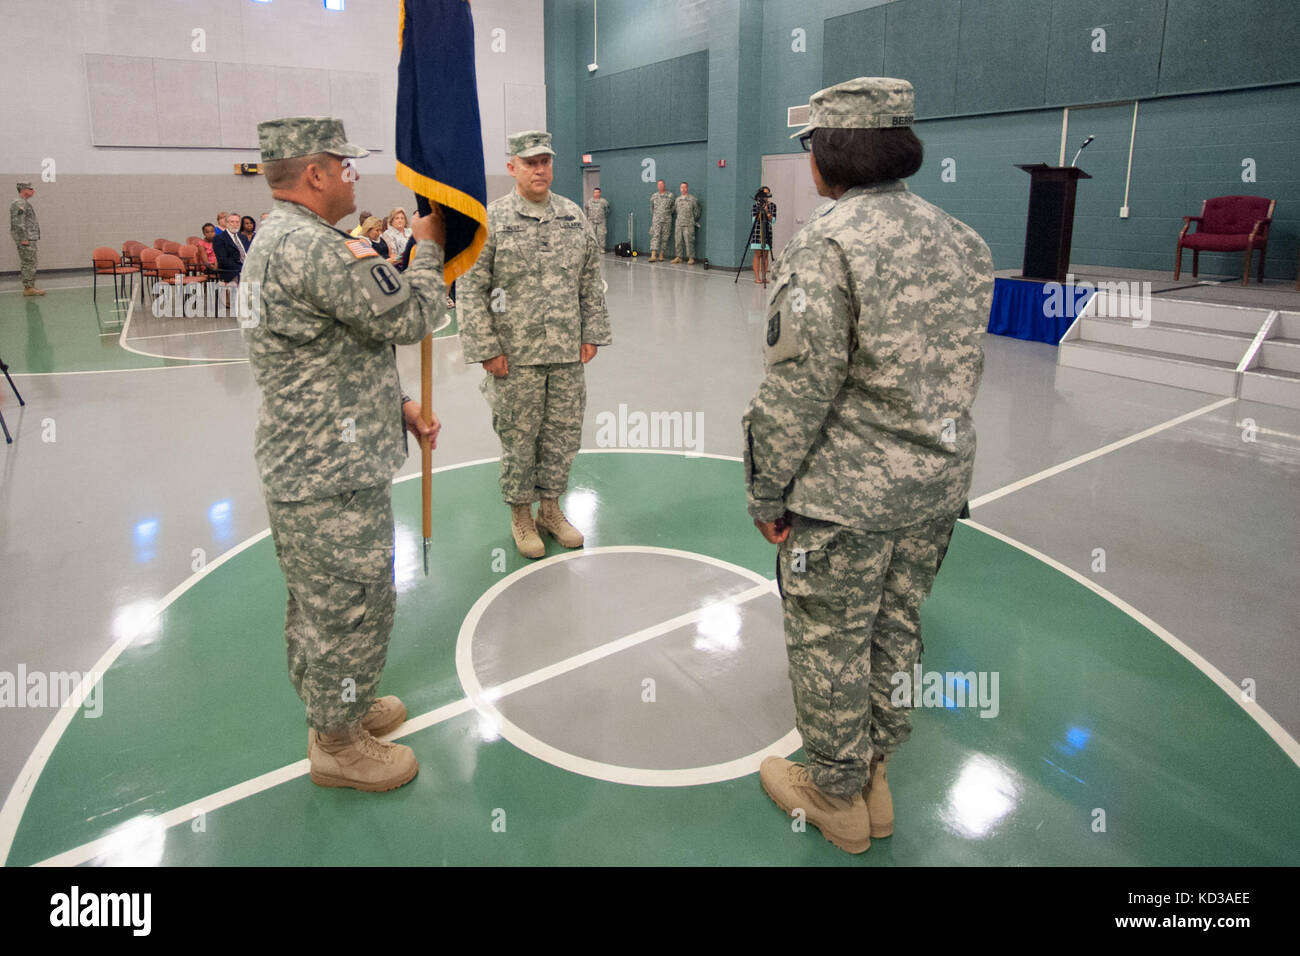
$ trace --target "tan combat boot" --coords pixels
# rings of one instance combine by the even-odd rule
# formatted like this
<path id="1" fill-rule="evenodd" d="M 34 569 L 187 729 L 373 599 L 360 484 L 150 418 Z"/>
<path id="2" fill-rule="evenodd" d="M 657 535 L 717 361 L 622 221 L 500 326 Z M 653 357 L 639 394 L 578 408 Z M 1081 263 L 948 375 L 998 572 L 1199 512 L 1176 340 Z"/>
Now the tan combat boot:
<path id="1" fill-rule="evenodd" d="M 511 504 L 511 529 L 513 538 L 521 555 L 531 559 L 542 558 L 545 554 L 545 547 L 537 530 L 532 514 L 532 505 L 528 504 Z"/>
<path id="2" fill-rule="evenodd" d="M 760 782 L 770 798 L 788 814 L 801 809 L 807 822 L 817 827 L 826 839 L 842 850 L 855 854 L 864 852 L 870 848 L 870 823 L 866 802 L 859 792 L 850 798 L 838 797 L 823 793 L 814 783 L 806 766 L 776 757 L 767 757 L 760 766 Z"/>
<path id="3" fill-rule="evenodd" d="M 677 256 L 672 259 L 670 264 L 679 264 L 682 260 L 680 256 Z"/>
<path id="4" fill-rule="evenodd" d="M 46 291 L 37 287 L 33 286 L 32 291 L 35 295 L 40 296 L 46 295 Z"/>
<path id="5" fill-rule="evenodd" d="M 581 548 L 584 543 L 584 536 L 569 523 L 559 506 L 558 499 L 542 499 L 536 521 L 537 528 L 550 534 L 565 548 Z"/>
<path id="6" fill-rule="evenodd" d="M 398 697 L 390 695 L 375 699 L 361 723 L 363 728 L 373 736 L 382 737 L 395 730 L 406 720 L 407 710 Z M 308 755 L 310 759 L 318 737 L 317 732 L 313 729 L 309 729 L 308 744 Z"/>
<path id="7" fill-rule="evenodd" d="M 33 287 L 23 287 L 23 296 L 27 297 L 31 297 L 39 295 L 44 293 L 39 292 Z"/>
<path id="8" fill-rule="evenodd" d="M 694 265 L 696 261 L 693 257 L 687 259 L 687 265 Z"/>
<path id="9" fill-rule="evenodd" d="M 886 758 L 875 758 L 871 764 L 871 772 L 862 792 L 867 804 L 870 823 L 870 836 L 880 838 L 891 836 L 894 830 L 894 814 L 891 795 L 886 774 Z"/>
<path id="10" fill-rule="evenodd" d="M 398 744 L 380 742 L 359 724 L 334 734 L 326 734 L 313 730 L 309 736 L 310 776 L 314 783 L 326 787 L 351 788 L 369 792 L 383 792 L 402 786 L 415 777 L 418 771 L 418 763 L 411 748 Z"/>

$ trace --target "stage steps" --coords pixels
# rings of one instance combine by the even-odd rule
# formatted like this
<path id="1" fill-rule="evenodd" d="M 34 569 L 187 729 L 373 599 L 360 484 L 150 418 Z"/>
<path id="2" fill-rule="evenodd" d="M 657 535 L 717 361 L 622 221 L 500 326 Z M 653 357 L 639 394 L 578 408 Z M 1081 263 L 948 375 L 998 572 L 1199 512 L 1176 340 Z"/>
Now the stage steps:
<path id="1" fill-rule="evenodd" d="M 1058 365 L 1094 371 L 1219 395 L 1300 408 L 1300 314 L 1151 297 L 1139 305 L 1100 290 L 1089 302 L 1058 345 Z"/>

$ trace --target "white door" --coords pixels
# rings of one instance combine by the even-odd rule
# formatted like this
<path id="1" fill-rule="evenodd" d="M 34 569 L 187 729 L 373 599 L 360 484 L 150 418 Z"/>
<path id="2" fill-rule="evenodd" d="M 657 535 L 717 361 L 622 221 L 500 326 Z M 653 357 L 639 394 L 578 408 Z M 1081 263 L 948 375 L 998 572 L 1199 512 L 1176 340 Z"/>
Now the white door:
<path id="1" fill-rule="evenodd" d="M 825 201 L 816 191 L 812 178 L 807 153 L 767 155 L 762 158 L 762 183 L 771 189 L 778 212 L 773 228 L 773 254 L 778 256 L 787 243 L 808 221 L 813 211 Z"/>
<path id="2" fill-rule="evenodd" d="M 585 205 L 586 200 L 590 199 L 595 188 L 600 186 L 600 166 L 584 166 L 582 170 L 582 188 L 583 194 L 579 204 Z"/>

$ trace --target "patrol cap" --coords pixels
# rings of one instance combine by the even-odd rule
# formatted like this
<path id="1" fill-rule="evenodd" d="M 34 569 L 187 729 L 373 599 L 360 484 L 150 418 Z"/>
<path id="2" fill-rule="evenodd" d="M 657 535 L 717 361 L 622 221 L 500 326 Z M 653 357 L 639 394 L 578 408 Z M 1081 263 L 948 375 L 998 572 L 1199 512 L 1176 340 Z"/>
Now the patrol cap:
<path id="1" fill-rule="evenodd" d="M 549 132 L 538 130 L 529 130 L 511 134 L 508 138 L 508 152 L 510 156 L 524 158 L 545 154 L 556 155 L 551 146 L 552 138 Z"/>
<path id="2" fill-rule="evenodd" d="M 258 123 L 258 132 L 262 163 L 322 153 L 326 153 L 345 158 L 360 158 L 369 155 L 368 150 L 348 141 L 341 120 L 328 117 L 290 117 Z"/>
<path id="3" fill-rule="evenodd" d="M 809 100 L 810 111 L 809 124 L 795 133 L 789 138 L 797 138 L 819 128 L 855 129 L 872 128 L 888 129 L 910 127 L 914 120 L 914 89 L 909 81 L 886 77 L 858 77 L 818 91 Z"/>
<path id="4" fill-rule="evenodd" d="M 16 185 L 18 192 L 26 189 L 34 189 L 33 185 L 29 182 L 18 182 Z"/>

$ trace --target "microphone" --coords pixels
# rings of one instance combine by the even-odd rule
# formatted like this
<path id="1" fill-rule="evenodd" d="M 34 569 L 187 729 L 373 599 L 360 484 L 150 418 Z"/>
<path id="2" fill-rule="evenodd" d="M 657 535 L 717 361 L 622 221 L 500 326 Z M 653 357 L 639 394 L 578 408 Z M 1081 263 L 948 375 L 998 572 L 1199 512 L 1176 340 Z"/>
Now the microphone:
<path id="1" fill-rule="evenodd" d="M 1071 163 L 1071 167 L 1077 165 L 1077 160 L 1084 149 L 1095 139 L 1095 135 L 1089 135 L 1082 144 Z"/>

